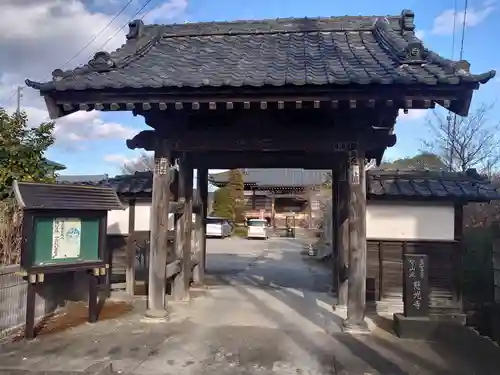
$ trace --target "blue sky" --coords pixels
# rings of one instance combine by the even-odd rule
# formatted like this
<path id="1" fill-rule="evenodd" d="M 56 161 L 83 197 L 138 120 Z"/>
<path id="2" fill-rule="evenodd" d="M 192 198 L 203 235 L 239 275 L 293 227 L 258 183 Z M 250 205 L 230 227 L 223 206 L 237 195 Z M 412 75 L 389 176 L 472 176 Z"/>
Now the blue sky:
<path id="1" fill-rule="evenodd" d="M 365 0 L 349 1 L 316 0 L 312 1 L 286 0 L 258 0 L 246 1 L 224 0 L 152 0 L 147 9 L 156 9 L 148 14 L 147 18 L 153 21 L 182 22 L 293 17 L 305 17 L 352 15 L 398 15 L 404 8 L 413 10 L 418 33 L 423 39 L 425 45 L 446 57 L 452 57 L 452 46 L 453 34 L 452 29 L 454 0 L 419 1 L 415 0 L 401 0 L 369 1 Z M 127 150 L 124 139 L 106 136 L 75 144 L 57 144 L 48 151 L 47 157 L 68 166 L 66 174 L 95 174 L 106 173 L 113 175 L 120 172 L 120 162 L 124 159 L 133 159 L 138 153 Z M 463 57 L 471 63 L 471 70 L 477 74 L 492 69 L 500 69 L 500 51 L 497 47 L 497 42 L 500 31 L 500 15 L 496 1 L 470 0 L 469 5 Z M 386 153 L 388 159 L 414 155 L 422 148 L 422 140 L 430 137 L 426 125 L 426 112 L 420 112 L 399 118 L 396 128 L 399 143 Z M 126 128 L 129 133 L 146 129 L 141 117 L 134 118 L 129 112 L 121 113 L 102 113 L 97 121 L 95 126 L 114 124 L 122 129 Z M 86 12 L 111 16 L 124 4 L 126 0 L 93 0 L 84 2 Z M 499 99 L 500 81 L 497 76 L 493 81 L 484 86 L 475 94 L 473 107 L 481 103 L 490 103 Z M 458 59 L 464 2 L 459 0 L 458 9 L 455 52 L 454 57 Z M 136 5 L 124 12 L 130 17 L 142 1 L 135 0 Z M 500 106 L 497 106 L 489 116 L 500 120 Z M 47 67 L 47 74 L 56 67 Z M 171 15 L 160 12 L 171 12 Z"/>

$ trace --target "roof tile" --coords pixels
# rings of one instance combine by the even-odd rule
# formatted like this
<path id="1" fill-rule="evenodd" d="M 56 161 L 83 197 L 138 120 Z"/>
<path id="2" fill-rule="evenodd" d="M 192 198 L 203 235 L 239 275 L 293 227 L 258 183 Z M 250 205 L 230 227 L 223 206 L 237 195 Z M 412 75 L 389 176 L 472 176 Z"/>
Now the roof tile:
<path id="1" fill-rule="evenodd" d="M 27 80 L 28 85 L 44 92 L 56 90 L 71 90 L 133 88 L 217 87 L 307 85 L 383 84 L 457 84 L 461 82 L 486 82 L 495 75 L 494 70 L 477 76 L 456 68 L 456 63 L 427 50 L 421 63 L 408 65 L 406 51 L 411 43 L 421 43 L 414 34 L 413 13 L 405 10 L 401 16 L 391 17 L 349 17 L 286 19 L 254 21 L 219 22 L 176 25 L 157 25 L 145 26 L 134 21 L 138 36 L 132 35 L 124 46 L 111 54 L 101 53 L 85 66 L 66 72 L 54 71 L 54 81 L 39 83 Z M 407 25 L 402 30 L 401 24 Z"/>
<path id="2" fill-rule="evenodd" d="M 14 190 L 17 201 L 20 207 L 26 210 L 73 210 L 96 211 L 121 210 L 123 209 L 115 190 L 102 186 L 97 182 L 88 183 L 89 186 L 78 186 L 78 183 L 69 184 L 50 184 L 26 182 L 20 182 L 14 181 Z"/>
<path id="3" fill-rule="evenodd" d="M 463 173 L 446 172 L 385 170 L 374 169 L 367 172 L 367 193 L 368 197 L 416 198 L 421 199 L 435 198 L 453 201 L 457 200 L 475 202 L 494 200 L 500 200 L 500 194 L 492 184 L 480 176 L 474 170 Z M 248 185 L 267 186 L 283 186 L 290 187 L 320 185 L 326 180 L 326 170 L 280 169 L 245 169 L 243 173 L 244 183 Z M 138 172 L 134 175 L 128 175 L 118 176 L 100 181 L 79 182 L 78 184 L 111 187 L 121 196 L 150 196 L 152 192 L 152 172 Z M 209 180 L 217 185 L 224 185 L 228 177 L 228 172 L 209 175 Z"/>

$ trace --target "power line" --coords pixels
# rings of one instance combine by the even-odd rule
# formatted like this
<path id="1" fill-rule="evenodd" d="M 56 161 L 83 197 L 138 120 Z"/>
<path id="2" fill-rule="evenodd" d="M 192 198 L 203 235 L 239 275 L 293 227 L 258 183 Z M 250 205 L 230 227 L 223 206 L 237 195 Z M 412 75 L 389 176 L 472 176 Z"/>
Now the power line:
<path id="1" fill-rule="evenodd" d="M 447 121 L 447 131 L 448 141 L 449 153 L 448 158 L 449 170 L 452 171 L 453 157 L 453 147 L 454 145 L 452 131 L 452 114 L 451 110 L 448 110 Z M 455 49 L 456 29 L 456 23 L 458 7 L 457 0 L 454 0 L 453 22 L 452 31 L 452 39 L 451 56 L 451 60 L 455 59 L 454 58 Z"/>
<path id="2" fill-rule="evenodd" d="M 459 60 L 463 60 L 464 47 L 465 35 L 467 18 L 468 4 L 468 0 L 465 0 L 464 4 L 464 8 L 462 24 L 462 28 L 460 45 Z M 457 114 L 454 114 L 452 132 L 453 136 L 452 137 L 452 145 L 454 148 L 455 136 L 457 121 Z"/>
<path id="3" fill-rule="evenodd" d="M 451 58 L 453 61 L 454 56 L 455 44 L 455 37 L 457 12 L 457 0 L 454 0 L 454 9 L 453 24 L 452 41 Z"/>
<path id="4" fill-rule="evenodd" d="M 12 95 L 6 100 L 6 103 L 10 103 L 14 98 L 17 94 L 17 88 L 16 91 L 14 91 Z"/>
<path id="5" fill-rule="evenodd" d="M 129 21 L 128 21 L 122 26 L 118 29 L 115 32 L 111 37 L 109 37 L 107 41 L 96 50 L 96 52 L 98 51 L 102 51 L 106 45 L 126 27 L 130 22 L 132 20 L 139 14 L 150 4 L 152 0 L 146 0 L 144 4 L 136 11 Z M 149 13 L 150 12 L 146 12 L 140 17 L 141 19 Z M 92 58 L 93 55 L 89 55 L 88 59 Z"/>
<path id="6" fill-rule="evenodd" d="M 107 30 L 116 19 L 117 18 L 121 15 L 132 2 L 134 0 L 129 0 L 113 18 L 109 21 L 107 25 L 100 30 L 94 37 L 90 39 L 85 46 L 80 49 L 77 53 L 63 64 L 60 68 L 62 68 L 71 62 L 77 57 L 95 41 L 103 32 Z"/>
<path id="7" fill-rule="evenodd" d="M 62 68 L 71 62 L 77 57 L 95 41 L 106 29 L 110 27 L 113 22 L 121 15 L 134 0 L 128 0 L 128 1 L 113 18 L 109 21 L 107 25 L 100 30 L 97 34 L 92 37 L 90 41 L 83 47 L 72 57 L 65 62 L 65 63 L 60 66 L 60 68 Z M 52 77 L 48 77 L 47 80 L 48 80 Z"/>
<path id="8" fill-rule="evenodd" d="M 460 60 L 462 60 L 463 56 L 464 47 L 465 33 L 467 16 L 468 6 L 468 0 L 465 0 L 464 9 L 464 13 L 462 25 L 461 45 L 460 52 Z"/>

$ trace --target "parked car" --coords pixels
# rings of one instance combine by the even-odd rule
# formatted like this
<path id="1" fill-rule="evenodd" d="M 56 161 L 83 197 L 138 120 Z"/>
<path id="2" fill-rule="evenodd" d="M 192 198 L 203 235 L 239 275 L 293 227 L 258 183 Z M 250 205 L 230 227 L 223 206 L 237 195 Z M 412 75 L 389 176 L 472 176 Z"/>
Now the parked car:
<path id="1" fill-rule="evenodd" d="M 206 237 L 215 237 L 223 239 L 232 235 L 233 231 L 233 226 L 228 219 L 224 218 L 216 217 L 206 217 Z"/>
<path id="2" fill-rule="evenodd" d="M 268 222 L 264 219 L 249 219 L 247 222 L 247 237 L 248 239 L 257 238 L 264 239 L 268 239 L 269 235 L 269 227 Z"/>

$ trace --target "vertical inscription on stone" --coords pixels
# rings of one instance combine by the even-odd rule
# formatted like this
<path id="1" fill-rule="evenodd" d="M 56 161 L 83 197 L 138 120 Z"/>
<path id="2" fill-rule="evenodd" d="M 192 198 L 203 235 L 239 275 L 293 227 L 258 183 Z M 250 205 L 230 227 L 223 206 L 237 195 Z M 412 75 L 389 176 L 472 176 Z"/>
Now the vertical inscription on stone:
<path id="1" fill-rule="evenodd" d="M 403 294 L 404 306 L 404 315 L 408 317 L 412 317 L 427 316 L 429 311 L 429 293 L 428 278 L 429 268 L 427 255 L 421 254 L 404 254 L 404 290 Z"/>

